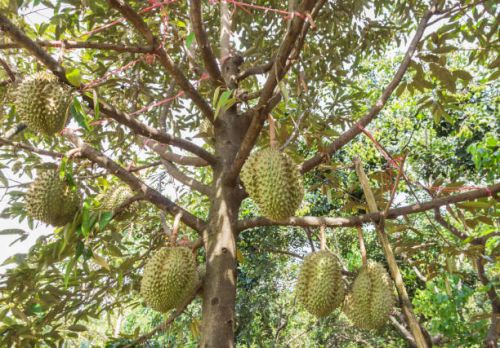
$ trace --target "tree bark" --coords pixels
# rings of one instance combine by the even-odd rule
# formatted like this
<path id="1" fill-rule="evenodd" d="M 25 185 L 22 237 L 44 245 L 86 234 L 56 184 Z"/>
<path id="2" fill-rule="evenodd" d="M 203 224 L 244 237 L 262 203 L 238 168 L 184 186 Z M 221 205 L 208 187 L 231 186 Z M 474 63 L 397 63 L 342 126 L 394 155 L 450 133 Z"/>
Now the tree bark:
<path id="1" fill-rule="evenodd" d="M 218 166 L 214 166 L 213 199 L 209 217 L 209 226 L 203 234 L 206 253 L 206 274 L 203 292 L 202 327 L 202 338 L 200 347 L 207 348 L 223 348 L 235 346 L 234 340 L 236 293 L 236 243 L 237 229 L 236 224 L 242 197 L 240 190 L 237 184 L 223 180 L 225 174 L 229 169 L 243 138 L 244 133 L 249 125 L 246 119 L 238 116 L 235 106 L 216 119 L 214 127 L 216 137 L 216 155 L 221 161 Z"/>

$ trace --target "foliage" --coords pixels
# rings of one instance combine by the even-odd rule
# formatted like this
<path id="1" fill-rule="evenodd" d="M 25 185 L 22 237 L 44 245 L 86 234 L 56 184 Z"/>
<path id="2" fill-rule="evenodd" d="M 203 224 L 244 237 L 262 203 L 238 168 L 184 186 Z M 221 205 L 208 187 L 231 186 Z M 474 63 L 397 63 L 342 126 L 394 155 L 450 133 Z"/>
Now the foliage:
<path id="1" fill-rule="evenodd" d="M 365 166 L 379 207 L 408 205 L 490 185 L 498 181 L 500 156 L 498 27 L 499 9 L 495 1 L 437 1 L 442 12 L 433 16 L 406 73 L 387 104 L 361 135 L 331 154 L 318 167 L 304 174 L 305 199 L 296 215 L 348 217 L 367 213 L 366 199 L 350 163 L 358 156 Z M 0 138 L 0 183 L 9 204 L 0 217 L 28 221 L 31 230 L 40 226 L 27 215 L 23 197 L 37 169 L 57 164 L 61 175 L 80 187 L 86 199 L 73 222 L 38 240 L 28 253 L 11 256 L 3 265 L 11 266 L 0 279 L 0 345 L 20 347 L 74 345 L 85 347 L 122 347 L 163 322 L 167 318 L 145 307 L 138 292 L 144 264 L 154 250 L 169 243 L 174 217 L 143 200 L 132 218 L 114 219 L 111 212 L 102 211 L 99 194 L 124 183 L 87 158 L 68 153 L 75 147 L 63 136 L 46 137 L 27 128 L 10 139 Z M 173 75 L 165 71 L 158 57 L 143 48 L 149 46 L 129 22 L 106 26 L 122 16 L 105 1 L 40 0 L 0 0 L 0 8 L 30 39 L 60 43 L 45 49 L 60 61 L 76 95 L 70 108 L 71 120 L 67 127 L 73 129 L 84 141 L 168 199 L 202 220 L 212 219 L 215 199 L 177 182 L 145 140 L 124 124 L 112 120 L 98 107 L 102 100 L 152 128 L 195 143 L 210 153 L 218 154 L 222 145 L 213 140 L 225 115 L 237 109 L 240 118 L 259 102 L 243 98 L 259 91 L 265 79 L 250 75 L 233 91 L 209 82 L 189 17 L 189 2 L 175 2 L 141 14 L 179 69 L 213 109 L 218 122 L 209 130 L 199 109 L 178 87 Z M 299 58 L 275 88 L 283 97 L 271 114 L 276 121 L 276 139 L 297 164 L 327 150 L 327 144 L 339 138 L 372 108 L 397 71 L 408 43 L 427 6 L 427 1 L 328 0 L 316 18 Z M 487 332 L 492 308 L 486 291 L 499 281 L 498 199 L 488 197 L 384 221 L 416 313 L 425 328 L 445 346 L 479 347 Z M 235 334 L 238 347 L 401 347 L 408 343 L 393 324 L 376 331 L 355 330 L 340 310 L 321 320 L 314 318 L 298 306 L 294 289 L 302 257 L 319 247 L 317 231 L 312 227 L 271 226 L 242 231 L 236 238 L 237 286 Z M 243 70 L 272 61 L 291 20 L 272 11 L 233 7 L 233 44 L 244 56 Z M 16 73 L 14 84 L 0 67 L 0 134 L 5 134 L 19 122 L 12 96 L 20 79 L 46 67 L 21 48 L 0 49 L 0 56 Z M 197 347 L 201 333 L 202 301 L 198 296 L 168 328 L 148 339 L 148 347 Z M 328 248 L 340 256 L 348 287 L 362 264 L 355 227 L 327 228 Z M 211 2 L 202 2 L 203 22 L 215 54 L 219 58 L 220 8 Z M 194 167 L 178 164 L 180 172 L 212 188 L 219 180 L 210 167 Z M 369 259 L 388 265 L 372 226 L 364 225 L 364 237 Z M 138 51 L 91 48 L 75 49 L 60 47 L 63 40 L 142 49 Z M 241 220 L 259 216 L 254 201 L 245 199 L 236 214 Z M 195 230 L 181 223 L 178 242 L 188 244 L 200 237 Z M 266 148 L 270 140 L 267 125 L 257 140 L 256 150 Z M 255 5 L 285 9 L 283 1 L 251 1 Z M 17 234 L 23 241 L 29 232 L 6 228 L 0 235 Z M 476 260 L 484 261 L 486 285 L 479 278 Z M 185 156 L 193 155 L 162 143 L 165 151 Z M 136 12 L 145 7 L 145 1 L 126 1 Z M 387 155 L 404 165 L 404 175 L 398 178 L 399 172 Z M 206 263 L 208 250 L 198 249 L 198 264 Z M 0 46 L 11 42 L 2 31 Z M 52 156 L 34 150 L 52 150 Z M 88 32 L 105 25 L 103 31 Z M 468 236 L 458 237 L 456 230 Z"/>

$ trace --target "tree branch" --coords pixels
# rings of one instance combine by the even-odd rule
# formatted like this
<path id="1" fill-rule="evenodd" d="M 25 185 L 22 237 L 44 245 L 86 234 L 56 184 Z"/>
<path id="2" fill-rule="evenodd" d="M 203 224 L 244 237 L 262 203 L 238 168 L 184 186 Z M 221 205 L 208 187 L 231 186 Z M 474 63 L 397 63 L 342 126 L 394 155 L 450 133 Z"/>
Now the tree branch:
<path id="1" fill-rule="evenodd" d="M 218 86 L 224 82 L 223 78 L 215 56 L 213 52 L 205 29 L 203 23 L 201 8 L 201 0 L 190 0 L 190 15 L 191 23 L 202 58 L 206 69 L 213 81 L 214 80 Z"/>
<path id="2" fill-rule="evenodd" d="M 34 147 L 30 145 L 25 144 L 18 142 L 14 142 L 6 138 L 2 137 L 0 137 L 0 147 L 4 145 L 11 146 L 14 148 L 21 149 L 28 152 L 51 157 L 56 158 L 60 158 L 64 157 L 64 154 L 58 152 L 40 149 Z"/>
<path id="3" fill-rule="evenodd" d="M 180 182 L 185 185 L 207 196 L 212 197 L 213 195 L 212 189 L 208 186 L 188 176 L 181 171 L 174 165 L 170 162 L 162 159 L 162 163 L 166 169 L 166 170 L 172 177 Z"/>
<path id="4" fill-rule="evenodd" d="M 106 50 L 110 50 L 118 52 L 141 53 L 151 53 L 155 50 L 153 46 L 130 46 L 119 44 L 104 43 L 81 41 L 69 41 L 65 40 L 59 41 L 41 41 L 37 40 L 36 44 L 42 47 L 53 47 L 58 48 L 63 47 L 66 49 L 89 49 Z M 0 49 L 12 49 L 23 48 L 22 44 L 15 42 L 7 42 L 9 43 L 0 44 Z"/>
<path id="5" fill-rule="evenodd" d="M 388 210 L 386 214 L 383 212 L 371 213 L 358 216 L 346 217 L 316 217 L 312 216 L 300 217 L 294 217 L 281 221 L 272 221 L 262 217 L 252 218 L 253 219 L 240 220 L 237 224 L 237 230 L 241 232 L 246 229 L 264 226 L 296 226 L 311 227 L 324 225 L 328 227 L 349 227 L 356 226 L 371 222 L 377 222 L 383 217 L 386 219 L 394 219 L 400 216 L 423 212 L 438 207 L 461 202 L 490 196 L 491 195 L 496 196 L 500 191 L 500 182 L 488 187 L 450 196 L 438 198 L 433 200 L 401 207 Z"/>
<path id="6" fill-rule="evenodd" d="M 424 15 L 419 24 L 412 40 L 398 69 L 389 85 L 385 89 L 380 97 L 365 116 L 364 116 L 353 126 L 341 135 L 321 152 L 303 163 L 301 167 L 301 172 L 305 173 L 311 170 L 324 161 L 363 131 L 361 127 L 365 127 L 375 118 L 376 118 L 387 102 L 390 97 L 401 81 L 406 72 L 414 54 L 427 26 L 428 21 L 436 11 L 436 7 L 434 3 Z"/>
<path id="7" fill-rule="evenodd" d="M 272 61 L 265 64 L 260 65 L 251 67 L 241 72 L 237 77 L 237 81 L 241 81 L 250 76 L 254 75 L 267 73 L 272 67 L 273 66 L 273 62 Z"/>
<path id="8" fill-rule="evenodd" d="M 500 301 L 496 291 L 495 287 L 491 281 L 487 278 L 486 273 L 484 267 L 482 258 L 476 258 L 476 264 L 479 278 L 482 284 L 488 288 L 487 294 L 491 302 L 492 309 L 492 313 L 490 327 L 484 342 L 486 348 L 494 348 L 498 347 L 499 334 L 497 331 L 497 327 L 500 322 Z"/>
<path id="9" fill-rule="evenodd" d="M 181 70 L 177 67 L 172 59 L 163 47 L 159 46 L 157 38 L 153 34 L 144 21 L 135 11 L 122 0 L 108 0 L 110 6 L 118 10 L 141 34 L 149 44 L 155 46 L 155 51 L 161 63 L 174 79 L 184 92 L 203 113 L 207 119 L 214 121 L 214 113 L 211 107 L 203 97 L 198 92 L 190 82 L 184 75 Z"/>
<path id="10" fill-rule="evenodd" d="M 140 139 L 144 145 L 148 147 L 159 155 L 162 159 L 182 165 L 200 167 L 209 166 L 208 162 L 198 157 L 180 155 L 169 151 L 167 146 L 156 141 L 144 137 L 140 137 Z"/>
<path id="11" fill-rule="evenodd" d="M 121 112 L 100 100 L 99 105 L 101 112 L 116 121 L 129 127 L 133 132 L 158 141 L 165 144 L 170 144 L 190 152 L 199 156 L 204 159 L 212 165 L 216 163 L 215 157 L 207 151 L 196 145 L 188 141 L 161 132 L 154 128 L 142 123 L 129 115 Z M 0 29 L 8 34 L 13 41 L 17 42 L 30 52 L 45 65 L 63 82 L 72 86 L 66 77 L 65 72 L 61 65 L 38 45 L 21 31 L 6 17 L 0 13 Z M 79 92 L 92 110 L 94 107 L 94 101 L 93 97 L 86 95 L 80 88 Z"/>
<path id="12" fill-rule="evenodd" d="M 303 28 L 307 34 L 310 24 L 305 19 L 305 14 L 309 13 L 317 2 L 316 0 L 303 0 L 299 6 L 298 11 L 301 15 L 297 15 L 292 19 L 287 32 L 273 60 L 273 64 L 268 77 L 260 93 L 258 104 L 247 113 L 253 118 L 234 160 L 231 168 L 226 175 L 225 181 L 229 182 L 234 181 L 237 177 L 243 165 L 253 148 L 267 117 L 267 115 L 277 103 L 270 108 L 270 104 L 274 104 L 279 98 L 273 93 L 276 87 L 291 66 L 287 62 L 291 53 L 295 48 L 297 56 L 303 46 L 297 47 L 296 42 L 301 34 L 305 36 Z M 326 1 L 318 1 L 318 5 L 315 9 L 315 13 L 319 12 L 320 8 Z M 303 45 L 304 40 L 300 41 Z"/>
<path id="13" fill-rule="evenodd" d="M 6 61 L 1 58 L 0 59 L 0 64 L 3 68 L 7 74 L 11 82 L 14 82 L 16 79 L 15 73 L 12 70 Z"/>
<path id="14" fill-rule="evenodd" d="M 400 300 L 402 309 L 404 313 L 410 330 L 418 348 L 426 348 L 428 345 L 423 333 L 423 331 L 413 310 L 411 301 L 407 292 L 402 275 L 396 260 L 387 234 L 384 228 L 384 220 L 383 218 L 375 225 L 379 241 L 381 245 L 388 265 L 391 276 L 395 284 Z M 365 196 L 368 204 L 368 210 L 372 213 L 378 213 L 378 208 L 375 197 L 370 186 L 369 182 L 360 160 L 356 157 L 355 162 L 355 168 Z"/>
<path id="15" fill-rule="evenodd" d="M 142 343 L 143 343 L 153 336 L 158 332 L 166 330 L 175 320 L 178 317 L 185 311 L 187 307 L 195 298 L 198 292 L 201 288 L 201 284 L 197 286 L 197 287 L 192 295 L 188 297 L 180 307 L 176 308 L 174 312 L 170 315 L 168 319 L 164 322 L 155 327 L 153 330 L 148 333 L 141 336 L 137 339 L 124 346 L 124 348 L 129 348 L 136 347 Z"/>
<path id="16" fill-rule="evenodd" d="M 184 223 L 200 233 L 204 230 L 206 223 L 202 220 L 191 214 L 187 211 L 180 207 L 157 191 L 147 185 L 132 174 L 105 155 L 99 152 L 86 143 L 71 131 L 67 129 L 62 134 L 67 138 L 80 150 L 81 155 L 105 169 L 110 173 L 117 177 L 127 184 L 135 191 L 143 194 L 145 199 L 157 206 L 159 208 L 175 216 L 177 213 L 182 212 L 182 219 Z"/>
<path id="17" fill-rule="evenodd" d="M 454 226 L 444 219 L 438 207 L 434 209 L 434 216 L 436 221 L 458 238 L 462 240 L 466 239 L 469 236 L 463 232 L 459 230 Z"/>
<path id="18" fill-rule="evenodd" d="M 227 1 L 219 1 L 220 21 L 220 31 L 219 35 L 220 51 L 220 57 L 223 64 L 227 58 L 232 57 L 231 48 L 231 43 L 230 41 L 232 32 L 231 28 L 232 24 L 232 17 L 231 12 L 229 9 L 229 5 Z"/>

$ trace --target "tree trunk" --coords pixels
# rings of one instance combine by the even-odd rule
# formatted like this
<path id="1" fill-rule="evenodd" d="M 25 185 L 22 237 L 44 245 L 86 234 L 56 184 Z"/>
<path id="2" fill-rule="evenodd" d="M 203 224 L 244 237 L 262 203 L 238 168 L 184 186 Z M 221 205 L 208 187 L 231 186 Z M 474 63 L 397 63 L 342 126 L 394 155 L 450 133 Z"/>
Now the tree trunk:
<path id="1" fill-rule="evenodd" d="M 216 138 L 215 151 L 217 156 L 222 162 L 214 170 L 213 188 L 214 195 L 209 218 L 209 228 L 203 233 L 206 253 L 206 274 L 203 291 L 202 330 L 201 348 L 219 348 L 234 347 L 236 288 L 236 234 L 235 227 L 241 202 L 241 191 L 237 183 L 225 183 L 224 176 L 232 162 L 248 127 L 248 123 L 234 108 L 217 118 L 214 127 Z"/>

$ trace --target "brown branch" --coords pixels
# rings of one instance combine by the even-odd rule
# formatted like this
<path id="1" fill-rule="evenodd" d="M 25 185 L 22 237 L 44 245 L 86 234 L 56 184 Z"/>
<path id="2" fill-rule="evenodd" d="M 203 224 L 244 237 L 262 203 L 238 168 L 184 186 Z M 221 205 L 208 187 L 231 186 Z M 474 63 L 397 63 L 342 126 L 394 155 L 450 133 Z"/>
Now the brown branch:
<path id="1" fill-rule="evenodd" d="M 157 206 L 159 208 L 173 215 L 182 212 L 183 215 L 182 219 L 184 223 L 200 233 L 205 229 L 206 223 L 202 220 L 191 214 L 187 211 L 180 207 L 157 191 L 147 185 L 139 179 L 105 155 L 97 151 L 78 137 L 71 131 L 67 129 L 62 134 L 67 138 L 80 150 L 81 155 L 105 169 L 110 173 L 117 177 L 127 184 L 135 191 L 143 194 L 145 199 Z"/>
<path id="2" fill-rule="evenodd" d="M 40 149 L 34 147 L 30 145 L 25 144 L 18 142 L 14 142 L 6 138 L 2 137 L 0 137 L 0 147 L 4 145 L 7 146 L 11 146 L 14 148 L 23 150 L 31 153 L 35 153 L 40 155 L 47 156 L 55 158 L 60 158 L 64 157 L 64 154 L 58 152 Z"/>
<path id="3" fill-rule="evenodd" d="M 0 59 L 0 64 L 3 68 L 7 74 L 11 82 L 13 82 L 17 79 L 16 78 L 15 74 L 6 61 L 1 58 Z"/>
<path id="4" fill-rule="evenodd" d="M 178 181 L 187 186 L 207 196 L 211 197 L 213 196 L 212 189 L 208 186 L 190 177 L 181 171 L 174 165 L 168 161 L 163 160 L 161 161 L 165 168 L 168 174 Z"/>
<path id="5" fill-rule="evenodd" d="M 411 347 L 416 347 L 414 338 L 404 325 L 398 321 L 395 317 L 396 316 L 390 315 L 390 320 L 395 328 L 399 331 L 403 338 L 409 343 Z"/>
<path id="6" fill-rule="evenodd" d="M 486 348 L 494 348 L 498 347 L 499 334 L 496 327 L 500 324 L 500 300 L 497 294 L 495 287 L 491 281 L 487 278 L 486 273 L 484 267 L 482 258 L 477 258 L 476 261 L 477 270 L 479 278 L 482 284 L 488 288 L 487 294 L 491 302 L 492 309 L 491 324 L 484 342 Z"/>
<path id="7" fill-rule="evenodd" d="M 241 72 L 237 77 L 237 81 L 241 81 L 250 76 L 259 74 L 263 74 L 267 73 L 271 69 L 273 65 L 273 61 L 260 65 L 251 67 Z"/>
<path id="8" fill-rule="evenodd" d="M 165 145 L 153 140 L 143 137 L 138 138 L 144 145 L 148 147 L 159 155 L 163 159 L 170 162 L 174 162 L 181 165 L 191 166 L 198 167 L 209 166 L 208 162 L 199 157 L 187 156 L 176 154 L 172 152 L 168 151 L 168 146 Z"/>
<path id="9" fill-rule="evenodd" d="M 169 135 L 142 123 L 135 118 L 130 116 L 115 109 L 101 100 L 99 100 L 99 106 L 102 113 L 122 124 L 126 125 L 135 133 L 158 141 L 165 144 L 170 144 L 195 154 L 204 159 L 211 164 L 215 164 L 216 160 L 214 156 L 207 151 L 196 145 L 186 140 Z M 32 40 L 17 28 L 7 17 L 0 13 L 0 29 L 8 34 L 13 41 L 17 42 L 34 55 L 40 61 L 46 66 L 63 82 L 71 86 L 73 85 L 66 79 L 65 71 L 57 61 Z M 84 94 L 82 90 L 79 90 L 83 98 L 92 110 L 94 107 L 94 101 L 93 97 Z"/>
<path id="10" fill-rule="evenodd" d="M 303 163 L 301 167 L 301 172 L 305 173 L 311 170 L 320 164 L 362 132 L 361 127 L 366 127 L 372 120 L 376 118 L 387 102 L 390 97 L 401 81 L 406 72 L 414 54 L 427 26 L 428 21 L 436 11 L 436 6 L 433 4 L 429 10 L 425 13 L 418 26 L 415 34 L 395 75 L 380 97 L 365 116 L 364 116 L 353 126 L 341 135 L 321 152 Z"/>
<path id="11" fill-rule="evenodd" d="M 418 348 L 425 348 L 428 346 L 417 318 L 413 311 L 412 304 L 406 289 L 403 278 L 396 260 L 389 240 L 384 228 L 384 219 L 381 219 L 375 226 L 380 243 L 381 243 L 391 276 L 396 286 L 401 303 L 402 309 L 407 320 L 408 325 Z M 355 162 L 355 168 L 365 196 L 368 204 L 368 210 L 372 213 L 377 213 L 378 209 L 375 197 L 370 186 L 369 182 L 360 160 L 356 157 Z"/>
<path id="12" fill-rule="evenodd" d="M 219 1 L 220 21 L 220 31 L 219 35 L 220 49 L 220 56 L 222 64 L 225 60 L 232 56 L 231 47 L 231 42 L 230 42 L 232 30 L 231 31 L 232 21 L 232 15 L 229 9 L 229 4 L 225 1 Z"/>
<path id="13" fill-rule="evenodd" d="M 300 126 L 303 119 L 306 114 L 306 111 L 304 111 L 299 117 L 296 123 L 293 131 L 284 143 L 279 149 L 282 151 L 287 147 L 288 147 L 291 142 L 298 136 L 300 130 Z"/>
<path id="14" fill-rule="evenodd" d="M 201 8 L 201 0 L 190 0 L 190 17 L 191 23 L 195 36 L 205 67 L 213 81 L 220 85 L 224 82 L 215 56 L 210 45 L 209 39 L 205 29 L 203 23 Z"/>
<path id="15" fill-rule="evenodd" d="M 371 222 L 377 222 L 383 217 L 386 219 L 394 219 L 400 216 L 423 212 L 438 207 L 490 196 L 491 195 L 497 195 L 500 191 L 500 182 L 488 187 L 454 195 L 439 198 L 429 201 L 391 209 L 385 215 L 383 212 L 371 213 L 358 216 L 346 217 L 316 217 L 312 216 L 298 217 L 292 217 L 282 221 L 273 221 L 262 217 L 240 220 L 237 225 L 237 230 L 242 231 L 251 228 L 266 226 L 289 226 L 318 227 L 322 225 L 330 227 L 348 227 L 357 226 Z"/>
<path id="16" fill-rule="evenodd" d="M 214 113 L 211 107 L 203 97 L 199 93 L 176 65 L 170 56 L 163 47 L 159 46 L 159 42 L 139 14 L 138 14 L 129 6 L 124 1 L 116 0 L 108 0 L 109 4 L 120 12 L 141 34 L 149 44 L 154 46 L 155 50 L 160 62 L 174 79 L 184 92 L 203 113 L 206 118 L 212 121 L 214 120 Z"/>
<path id="17" fill-rule="evenodd" d="M 27 125 L 23 123 L 19 123 L 15 125 L 15 126 L 5 133 L 4 137 L 7 139 L 11 139 L 12 138 L 23 131 L 27 128 Z"/>
<path id="18" fill-rule="evenodd" d="M 133 173 L 138 172 L 143 170 L 161 165 L 161 161 L 156 161 L 158 162 L 154 162 L 140 166 L 136 167 L 133 167 L 129 169 L 127 167 L 127 172 Z M 93 179 L 107 175 L 111 175 L 107 172 L 103 172 L 105 173 L 99 173 L 81 176 L 80 176 L 76 178 L 80 180 Z"/>
<path id="19" fill-rule="evenodd" d="M 129 348 L 136 347 L 142 343 L 143 343 L 153 336 L 159 332 L 166 330 L 175 320 L 178 317 L 185 311 L 187 307 L 195 298 L 198 292 L 201 288 L 201 284 L 198 285 L 193 294 L 186 299 L 182 305 L 175 309 L 166 321 L 162 323 L 157 326 L 151 331 L 141 336 L 137 339 L 124 346 L 124 348 Z"/>
<path id="20" fill-rule="evenodd" d="M 365 268 L 367 265 L 367 253 L 364 241 L 363 235 L 363 231 L 361 226 L 357 226 L 358 238 L 360 252 L 362 260 L 362 264 Z"/>
<path id="21" fill-rule="evenodd" d="M 437 206 L 434 210 L 434 217 L 436 221 L 458 238 L 462 240 L 467 239 L 468 235 L 461 231 L 444 219 L 438 207 Z"/>
<path id="22" fill-rule="evenodd" d="M 280 100 L 280 94 L 276 95 L 274 91 L 276 87 L 291 66 L 287 62 L 293 49 L 297 55 L 302 46 L 298 47 L 296 43 L 305 28 L 305 33 L 310 28 L 309 20 L 306 21 L 304 16 L 295 16 L 290 23 L 287 32 L 276 53 L 273 60 L 273 65 L 261 91 L 259 100 L 256 106 L 248 111 L 248 115 L 252 117 L 251 122 L 234 160 L 231 169 L 226 173 L 225 181 L 230 182 L 234 181 L 238 176 L 242 167 L 250 153 L 262 129 L 268 113 Z M 310 12 L 316 4 L 315 13 L 317 14 L 325 1 L 307 0 L 303 0 L 297 10 L 300 14 L 305 14 Z M 314 18 L 312 13 L 310 18 Z M 300 41 L 303 45 L 304 40 Z"/>
<path id="23" fill-rule="evenodd" d="M 49 47 L 71 49 L 89 49 L 106 50 L 110 50 L 118 52 L 141 53 L 152 53 L 154 50 L 153 46 L 129 46 L 121 44 L 101 43 L 95 42 L 81 41 L 69 41 L 65 40 L 59 41 L 44 41 L 36 40 L 36 44 L 42 47 Z M 22 44 L 15 42 L 9 42 L 7 43 L 0 44 L 0 49 L 14 49 L 23 48 Z"/>

